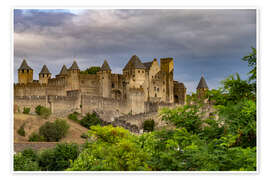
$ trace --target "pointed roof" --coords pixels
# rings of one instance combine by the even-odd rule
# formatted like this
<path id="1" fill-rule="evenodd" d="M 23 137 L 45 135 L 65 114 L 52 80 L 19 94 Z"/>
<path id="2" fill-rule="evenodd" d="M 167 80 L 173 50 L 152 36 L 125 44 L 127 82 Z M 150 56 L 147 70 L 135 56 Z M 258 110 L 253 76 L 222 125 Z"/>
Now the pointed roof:
<path id="1" fill-rule="evenodd" d="M 100 70 L 103 71 L 110 71 L 111 70 L 109 65 L 107 61 L 108 60 L 104 60 L 104 61 L 103 65 L 102 65 Z"/>
<path id="2" fill-rule="evenodd" d="M 61 70 L 59 74 L 60 75 L 67 75 L 68 74 L 67 69 L 68 68 L 64 65 L 63 65 Z"/>
<path id="3" fill-rule="evenodd" d="M 42 69 L 39 74 L 51 74 L 48 69 L 46 65 L 43 65 Z"/>
<path id="4" fill-rule="evenodd" d="M 141 60 L 137 57 L 139 56 L 133 55 L 129 61 L 126 65 L 123 70 L 132 69 L 146 69 L 146 67 L 142 64 Z"/>
<path id="5" fill-rule="evenodd" d="M 79 68 L 76 61 L 74 59 L 72 66 L 68 69 L 71 70 L 79 70 Z"/>
<path id="6" fill-rule="evenodd" d="M 153 61 L 149 61 L 151 62 L 144 62 L 143 64 L 146 68 L 148 70 L 151 68 Z"/>
<path id="7" fill-rule="evenodd" d="M 197 89 L 206 88 L 208 89 L 207 83 L 206 82 L 203 76 L 202 76 L 199 83 L 197 87 Z"/>
<path id="8" fill-rule="evenodd" d="M 25 59 L 23 59 L 23 63 L 22 61 L 21 65 L 18 70 L 33 70 L 30 66 L 29 67 Z"/>

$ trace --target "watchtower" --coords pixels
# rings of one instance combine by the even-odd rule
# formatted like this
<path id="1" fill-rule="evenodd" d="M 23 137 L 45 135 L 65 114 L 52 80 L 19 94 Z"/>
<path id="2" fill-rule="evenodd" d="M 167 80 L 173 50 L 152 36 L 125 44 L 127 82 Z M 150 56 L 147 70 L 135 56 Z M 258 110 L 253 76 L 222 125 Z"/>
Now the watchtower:
<path id="1" fill-rule="evenodd" d="M 68 86 L 69 84 L 68 90 L 76 90 L 80 89 L 80 85 L 79 78 L 80 70 L 78 66 L 76 61 L 74 60 L 72 65 L 71 66 L 68 70 Z"/>
<path id="2" fill-rule="evenodd" d="M 48 69 L 46 65 L 43 65 L 42 69 L 39 74 L 39 83 L 42 84 L 48 84 L 48 79 L 52 78 L 51 77 L 51 74 Z"/>
<path id="3" fill-rule="evenodd" d="M 18 80 L 20 84 L 25 84 L 33 82 L 33 69 L 30 67 L 28 65 L 25 59 L 23 59 L 23 61 L 21 65 L 18 70 Z"/>
<path id="4" fill-rule="evenodd" d="M 202 75 L 199 83 L 197 87 L 197 93 L 199 98 L 203 98 L 205 95 L 208 89 L 207 83 L 206 82 L 203 76 Z"/>
<path id="5" fill-rule="evenodd" d="M 104 62 L 102 66 L 101 67 L 100 71 L 98 73 L 100 81 L 100 93 L 102 96 L 103 97 L 107 97 L 105 98 L 111 97 L 112 82 L 111 81 L 111 69 L 107 61 L 108 60 L 104 60 Z"/>

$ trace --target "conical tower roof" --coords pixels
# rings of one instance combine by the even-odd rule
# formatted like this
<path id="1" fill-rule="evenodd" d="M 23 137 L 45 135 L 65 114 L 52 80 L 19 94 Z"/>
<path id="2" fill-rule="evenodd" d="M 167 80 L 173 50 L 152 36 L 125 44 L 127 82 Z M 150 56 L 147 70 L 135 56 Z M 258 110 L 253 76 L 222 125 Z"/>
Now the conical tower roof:
<path id="1" fill-rule="evenodd" d="M 42 69 L 39 74 L 51 74 L 48 69 L 46 65 L 43 65 Z"/>
<path id="2" fill-rule="evenodd" d="M 134 54 L 126 65 L 123 70 L 132 69 L 146 69 L 146 68 L 142 63 L 138 56 L 135 55 Z"/>
<path id="3" fill-rule="evenodd" d="M 104 62 L 100 70 L 103 71 L 110 71 L 111 69 L 107 61 L 108 60 L 104 60 Z"/>
<path id="4" fill-rule="evenodd" d="M 60 75 L 67 75 L 68 74 L 67 67 L 64 65 L 63 65 L 61 70 L 59 74 Z"/>
<path id="5" fill-rule="evenodd" d="M 72 66 L 68 69 L 71 70 L 79 70 L 79 68 L 76 61 L 74 59 Z"/>
<path id="6" fill-rule="evenodd" d="M 18 70 L 34 70 L 30 67 L 29 67 L 25 59 L 23 59 L 23 61 L 21 65 Z"/>
<path id="7" fill-rule="evenodd" d="M 199 83 L 197 87 L 197 89 L 207 88 L 208 89 L 207 83 L 206 82 L 203 76 L 202 76 Z"/>

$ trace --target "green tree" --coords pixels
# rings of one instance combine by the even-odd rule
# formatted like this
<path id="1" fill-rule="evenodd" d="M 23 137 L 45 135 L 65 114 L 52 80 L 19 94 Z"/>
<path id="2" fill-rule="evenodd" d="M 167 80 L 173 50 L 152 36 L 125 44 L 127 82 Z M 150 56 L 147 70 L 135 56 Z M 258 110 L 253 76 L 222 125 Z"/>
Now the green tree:
<path id="1" fill-rule="evenodd" d="M 93 66 L 91 67 L 90 67 L 83 71 L 80 71 L 81 74 L 96 74 L 100 69 L 101 68 L 97 66 Z"/>
<path id="2" fill-rule="evenodd" d="M 146 162 L 149 158 L 148 154 L 144 152 L 136 142 L 134 136 L 129 133 L 129 131 L 119 127 L 105 126 L 104 127 L 98 126 L 91 126 L 89 133 L 89 135 L 92 139 L 85 147 L 84 149 L 77 159 L 71 164 L 71 168 L 66 169 L 72 171 L 90 171 L 88 170 L 96 171 L 127 171 L 146 170 L 150 170 Z"/>

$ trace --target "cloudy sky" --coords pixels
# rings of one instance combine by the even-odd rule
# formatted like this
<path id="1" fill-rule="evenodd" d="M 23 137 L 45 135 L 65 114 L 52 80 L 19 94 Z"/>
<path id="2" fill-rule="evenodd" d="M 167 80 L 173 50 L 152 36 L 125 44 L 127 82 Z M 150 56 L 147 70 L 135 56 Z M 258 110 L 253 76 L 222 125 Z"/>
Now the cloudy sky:
<path id="1" fill-rule="evenodd" d="M 215 10 L 200 10 L 196 9 L 192 10 L 148 10 L 144 9 L 138 10 L 54 10 L 22 10 L 16 9 L 14 12 L 14 79 L 17 83 L 17 70 L 21 63 L 24 57 L 30 66 L 34 69 L 34 79 L 38 79 L 38 74 L 41 69 L 43 64 L 46 64 L 53 75 L 58 74 L 63 64 L 66 64 L 68 68 L 74 59 L 76 59 L 81 70 L 85 69 L 90 66 L 100 66 L 105 59 L 107 59 L 114 73 L 121 73 L 123 68 L 132 55 L 136 54 L 143 62 L 150 61 L 155 58 L 159 59 L 163 57 L 173 57 L 175 65 L 174 70 L 174 79 L 184 83 L 189 92 L 195 91 L 197 85 L 202 74 L 204 75 L 210 89 L 219 87 L 222 80 L 231 74 L 238 72 L 244 79 L 249 69 L 246 63 L 240 60 L 243 56 L 248 54 L 251 50 L 251 46 L 256 47 L 256 10 L 243 10 L 245 9 L 223 10 L 219 9 Z"/>

